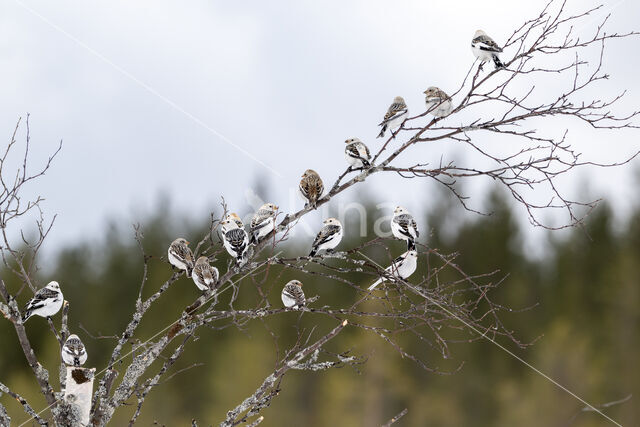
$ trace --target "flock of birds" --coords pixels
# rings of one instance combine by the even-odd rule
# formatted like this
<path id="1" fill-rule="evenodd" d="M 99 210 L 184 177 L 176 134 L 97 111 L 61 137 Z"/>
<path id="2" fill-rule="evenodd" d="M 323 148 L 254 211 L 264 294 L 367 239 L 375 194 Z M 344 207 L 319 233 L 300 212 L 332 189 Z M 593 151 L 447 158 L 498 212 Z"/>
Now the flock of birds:
<path id="1" fill-rule="evenodd" d="M 220 235 L 225 249 L 236 261 L 236 266 L 241 267 L 247 260 L 247 254 L 251 245 L 255 245 L 274 230 L 278 206 L 267 202 L 253 215 L 247 231 L 240 217 L 235 213 L 228 214 L 220 224 Z M 396 258 L 386 270 L 387 275 L 381 277 L 367 289 L 372 291 L 389 276 L 405 280 L 417 270 L 417 254 L 415 242 L 419 235 L 417 224 L 412 215 L 400 205 L 394 211 L 390 226 L 393 236 L 407 242 L 407 251 Z M 218 286 L 219 270 L 211 265 L 207 256 L 200 256 L 196 261 L 186 239 L 178 238 L 173 241 L 168 249 L 168 260 L 171 265 L 185 272 L 186 276 L 191 278 L 200 291 L 215 290 Z M 49 318 L 57 313 L 62 307 L 64 299 L 58 282 L 52 281 L 34 294 L 23 310 L 22 323 L 26 322 L 33 315 Z M 337 218 L 327 218 L 312 243 L 309 257 L 314 257 L 321 251 L 331 253 L 341 242 L 343 235 L 343 226 Z M 496 68 L 504 67 L 498 56 L 503 51 L 483 30 L 477 30 L 471 42 L 472 51 L 482 64 L 488 61 L 493 62 Z M 300 195 L 305 199 L 305 207 L 315 207 L 325 188 L 318 173 L 308 168 L 303 174 L 299 186 Z M 366 169 L 372 167 L 369 148 L 357 138 L 346 139 L 345 156 L 351 170 Z M 430 87 L 424 92 L 427 111 L 437 118 L 447 117 L 451 112 L 453 107 L 451 98 L 438 87 Z M 379 137 L 383 137 L 387 130 L 392 132 L 401 126 L 408 117 L 408 109 L 403 97 L 397 96 L 389 107 L 382 122 Z M 71 334 L 65 342 L 61 351 L 62 360 L 69 366 L 82 366 L 88 358 L 85 347 L 77 335 Z M 296 310 L 307 304 L 300 280 L 291 280 L 282 289 L 281 298 L 285 307 Z"/>

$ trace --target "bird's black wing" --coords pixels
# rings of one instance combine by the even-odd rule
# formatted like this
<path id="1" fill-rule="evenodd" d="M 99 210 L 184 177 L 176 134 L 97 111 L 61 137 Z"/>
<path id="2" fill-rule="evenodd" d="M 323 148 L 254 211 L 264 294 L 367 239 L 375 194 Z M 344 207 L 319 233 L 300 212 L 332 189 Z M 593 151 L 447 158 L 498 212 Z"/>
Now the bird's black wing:
<path id="1" fill-rule="evenodd" d="M 325 225 L 317 235 L 312 245 L 314 249 L 332 239 L 334 235 L 340 231 L 340 227 L 336 225 Z"/>
<path id="2" fill-rule="evenodd" d="M 472 44 L 475 44 L 478 49 L 491 52 L 499 53 L 503 51 L 501 47 L 497 45 L 495 41 L 489 37 L 485 35 L 481 35 L 473 39 Z"/>

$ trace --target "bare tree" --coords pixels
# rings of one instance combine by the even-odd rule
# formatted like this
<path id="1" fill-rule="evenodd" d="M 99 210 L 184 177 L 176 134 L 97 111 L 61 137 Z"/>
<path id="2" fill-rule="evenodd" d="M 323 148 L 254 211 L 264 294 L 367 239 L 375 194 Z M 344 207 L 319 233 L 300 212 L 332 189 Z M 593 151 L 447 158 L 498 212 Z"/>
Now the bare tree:
<path id="1" fill-rule="evenodd" d="M 411 281 L 394 278 L 380 264 L 391 262 L 391 253 L 384 263 L 377 262 L 365 254 L 364 249 L 378 247 L 387 252 L 385 238 L 373 238 L 360 246 L 316 257 L 283 257 L 280 248 L 310 206 L 280 218 L 274 231 L 252 248 L 248 262 L 236 269 L 230 265 L 215 287 L 205 292 L 175 316 L 175 320 L 142 343 L 132 343 L 144 315 L 183 274 L 174 271 L 163 283 L 147 284 L 150 263 L 156 260 L 144 251 L 142 227 L 134 227 L 143 259 L 140 289 L 129 324 L 118 336 L 107 366 L 100 368 L 97 377 L 101 378 L 92 398 L 91 423 L 97 426 L 108 424 L 115 412 L 135 401 L 130 425 L 135 424 L 150 391 L 170 374 L 170 369 L 186 350 L 199 328 L 239 327 L 297 309 L 272 307 L 266 297 L 280 290 L 281 271 L 295 271 L 302 275 L 319 275 L 357 295 L 356 302 L 348 306 L 325 306 L 318 295 L 308 299 L 308 305 L 296 310 L 302 315 L 334 320 L 334 328 L 323 333 L 298 327 L 298 339 L 294 347 L 281 352 L 274 334 L 279 363 L 255 391 L 225 415 L 221 426 L 257 425 L 264 419 L 259 413 L 278 395 L 282 379 L 292 369 L 319 372 L 343 365 L 357 365 L 366 362 L 364 356 L 330 351 L 326 344 L 347 327 L 379 337 L 426 371 L 442 373 L 421 356 L 400 346 L 400 340 L 406 338 L 450 357 L 450 343 L 504 338 L 522 348 L 530 344 L 521 341 L 501 320 L 501 313 L 512 310 L 491 300 L 491 291 L 504 281 L 498 270 L 472 275 L 465 272 L 456 264 L 456 254 L 446 254 L 419 244 L 422 269 Z M 591 89 L 608 76 L 604 70 L 604 49 L 608 42 L 639 35 L 635 32 L 606 34 L 606 20 L 590 28 L 591 15 L 600 8 L 569 14 L 565 1 L 551 0 L 540 14 L 515 29 L 504 45 L 504 68 L 490 70 L 475 61 L 453 95 L 454 111 L 444 118 L 429 119 L 430 111 L 408 118 L 402 127 L 388 138 L 375 154 L 370 168 L 347 168 L 317 202 L 318 206 L 329 203 L 333 197 L 357 185 L 362 185 L 371 175 L 390 172 L 405 178 L 423 178 L 443 185 L 468 210 L 467 197 L 461 193 L 455 183 L 462 178 L 490 177 L 508 190 L 528 214 L 533 225 L 552 228 L 578 225 L 597 201 L 575 201 L 559 190 L 557 178 L 585 165 L 614 166 L 629 162 L 632 158 L 621 159 L 619 163 L 604 165 L 587 161 L 567 141 L 567 131 L 578 122 L 593 128 L 615 130 L 636 127 L 637 110 L 623 115 L 613 112 L 625 92 L 602 100 Z M 0 280 L 1 312 L 14 325 L 19 342 L 53 416 L 38 410 L 0 382 L 0 391 L 17 398 L 27 414 L 40 424 L 76 425 L 73 413 L 49 383 L 49 373 L 38 361 L 22 324 L 16 298 L 26 288 L 35 293 L 38 287 L 32 279 L 37 270 L 36 256 L 54 222 L 46 222 L 40 210 L 40 199 L 22 201 L 21 192 L 25 184 L 45 174 L 59 148 L 38 172 L 28 174 L 29 136 L 24 150 L 24 161 L 15 176 L 5 163 L 8 153 L 16 149 L 15 133 L 0 161 L 0 222 L 3 241 L 1 252 L 4 265 L 21 280 L 22 286 L 13 292 Z M 436 164 L 401 164 L 397 158 L 417 145 L 443 141 L 462 145 L 484 161 L 468 165 L 451 162 Z M 227 213 L 226 204 L 218 217 L 212 213 L 209 231 L 195 246 L 194 253 L 214 259 L 224 252 L 217 237 L 221 220 Z M 8 229 L 13 220 L 35 213 L 38 234 L 34 241 L 21 236 L 21 249 L 16 249 Z M 509 145 L 493 153 L 474 142 L 473 135 L 484 132 L 509 138 Z M 255 283 L 259 301 L 252 307 L 237 307 L 238 288 L 248 282 Z M 372 280 L 387 277 L 388 285 L 374 292 L 344 277 L 355 272 Z M 560 226 L 546 225 L 538 218 L 542 210 L 564 209 L 569 220 Z M 62 346 L 68 334 L 66 315 L 72 305 L 65 302 L 62 325 L 59 332 L 50 319 L 49 326 Z M 560 83 L 552 88 L 533 85 L 531 76 L 554 74 Z M 550 190 L 551 196 L 545 203 L 534 202 L 533 193 Z M 564 129 L 556 135 L 535 129 L 540 122 L 545 129 L 554 129 L 551 122 Z M 228 304 L 222 304 L 218 298 L 227 291 L 231 292 Z M 587 37 L 576 32 L 582 26 L 591 33 Z M 155 291 L 144 298 L 144 289 L 152 286 Z M 160 369 L 152 369 L 155 360 L 163 360 Z M 1 406 L 0 420 L 9 418 Z M 407 411 L 400 413 L 388 423 L 392 424 Z"/>

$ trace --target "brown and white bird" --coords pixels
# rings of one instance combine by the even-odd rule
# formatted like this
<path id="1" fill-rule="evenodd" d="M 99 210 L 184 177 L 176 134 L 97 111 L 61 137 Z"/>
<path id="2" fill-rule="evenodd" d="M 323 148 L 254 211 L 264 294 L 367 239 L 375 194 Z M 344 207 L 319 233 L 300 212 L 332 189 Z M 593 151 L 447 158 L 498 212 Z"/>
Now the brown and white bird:
<path id="1" fill-rule="evenodd" d="M 453 106 L 451 99 L 445 92 L 438 88 L 433 86 L 424 91 L 427 110 L 435 117 L 439 118 L 448 116 L 451 113 Z"/>
<path id="2" fill-rule="evenodd" d="M 69 366 L 73 366 L 78 367 L 82 365 L 86 362 L 88 356 L 84 345 L 77 335 L 73 334 L 68 337 L 68 338 L 62 348 L 61 352 L 61 356 L 64 363 Z"/>
<path id="3" fill-rule="evenodd" d="M 272 203 L 267 203 L 262 205 L 258 211 L 253 215 L 250 226 L 250 244 L 256 244 L 265 236 L 275 229 L 275 222 L 278 208 L 279 207 Z"/>
<path id="4" fill-rule="evenodd" d="M 296 280 L 292 280 L 284 286 L 281 294 L 281 298 L 283 303 L 285 307 L 297 309 L 302 307 L 305 305 L 306 301 L 304 293 L 302 289 L 302 282 Z"/>
<path id="5" fill-rule="evenodd" d="M 192 277 L 193 280 L 198 289 L 203 292 L 214 287 L 217 283 L 219 276 L 219 272 L 217 268 L 210 265 L 209 260 L 206 256 L 202 256 L 197 259 L 193 270 Z"/>
<path id="6" fill-rule="evenodd" d="M 492 61 L 495 65 L 496 69 L 504 67 L 504 65 L 500 60 L 498 54 L 502 52 L 503 50 L 497 43 L 482 30 L 477 30 L 474 35 L 471 44 L 472 51 L 476 58 L 480 59 L 481 64 L 487 61 Z"/>
<path id="7" fill-rule="evenodd" d="M 339 220 L 335 218 L 328 218 L 323 223 L 324 225 L 315 238 L 309 256 L 312 257 L 316 255 L 318 251 L 325 250 L 328 252 L 332 252 L 335 247 L 341 242 L 343 235 L 343 227 Z"/>
<path id="8" fill-rule="evenodd" d="M 404 100 L 401 96 L 397 96 L 389 107 L 384 117 L 383 121 L 379 124 L 382 128 L 378 136 L 378 138 L 384 137 L 385 132 L 388 130 L 392 131 L 401 126 L 404 121 L 408 116 L 408 108 Z"/>
<path id="9" fill-rule="evenodd" d="M 307 169 L 303 174 L 299 186 L 300 193 L 306 202 L 304 207 L 310 206 L 315 209 L 319 198 L 320 198 L 324 190 L 323 182 L 318 173 L 311 169 Z"/>
<path id="10" fill-rule="evenodd" d="M 64 298 L 59 285 L 57 281 L 52 281 L 45 286 L 45 287 L 38 290 L 34 295 L 32 299 L 27 302 L 23 311 L 22 322 L 26 322 L 32 315 L 35 315 L 48 318 L 56 314 L 61 308 L 63 304 Z"/>
<path id="11" fill-rule="evenodd" d="M 172 265 L 181 270 L 185 270 L 187 277 L 191 277 L 191 273 L 194 266 L 194 257 L 191 249 L 187 246 L 189 243 L 185 238 L 176 238 L 171 244 L 168 250 L 168 260 Z"/>
<path id="12" fill-rule="evenodd" d="M 249 244 L 249 238 L 247 232 L 243 229 L 238 227 L 237 223 L 232 220 L 226 220 L 221 223 L 222 230 L 226 230 L 223 236 L 223 244 L 228 253 L 233 257 L 236 258 L 237 265 L 240 266 L 246 262 L 246 257 Z"/>
<path id="13" fill-rule="evenodd" d="M 389 267 L 385 269 L 388 274 L 396 278 L 406 279 L 412 275 L 417 269 L 417 250 L 409 250 L 395 259 Z M 368 288 L 369 291 L 374 290 L 381 282 L 388 280 L 387 277 L 381 277 Z"/>
<path id="14" fill-rule="evenodd" d="M 413 217 L 405 208 L 399 206 L 395 208 L 393 217 L 391 221 L 391 229 L 392 233 L 396 238 L 407 241 L 407 249 L 410 250 L 415 249 L 415 241 L 419 236 L 417 224 Z"/>
<path id="15" fill-rule="evenodd" d="M 228 214 L 226 218 L 226 219 L 231 220 L 233 220 L 238 226 L 238 228 L 244 228 L 244 226 L 243 222 L 239 216 L 235 212 L 231 212 L 233 213 Z"/>
<path id="16" fill-rule="evenodd" d="M 361 142 L 359 138 L 350 138 L 345 141 L 346 145 L 345 150 L 345 157 L 347 162 L 351 168 L 366 168 L 370 167 L 371 156 L 368 148 L 365 144 Z"/>

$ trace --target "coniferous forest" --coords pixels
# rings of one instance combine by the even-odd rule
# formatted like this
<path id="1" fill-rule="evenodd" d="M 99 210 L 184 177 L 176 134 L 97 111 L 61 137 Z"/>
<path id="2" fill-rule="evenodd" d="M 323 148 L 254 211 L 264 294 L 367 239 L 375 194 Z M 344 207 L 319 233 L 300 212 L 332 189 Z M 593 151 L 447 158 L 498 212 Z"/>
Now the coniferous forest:
<path id="1" fill-rule="evenodd" d="M 513 207 L 499 190 L 489 194 L 484 203 L 494 214 L 483 216 L 465 213 L 457 203 L 442 196 L 434 198 L 433 209 L 418 220 L 428 225 L 426 246 L 455 256 L 455 262 L 471 275 L 500 270 L 493 277 L 502 283 L 492 291 L 494 302 L 514 309 L 502 317 L 506 327 L 527 347 L 522 350 L 507 340 L 502 343 L 510 350 L 596 405 L 617 402 L 605 411 L 626 426 L 640 419 L 640 372 L 636 366 L 640 356 L 640 204 L 626 220 L 615 219 L 608 203 L 601 203 L 582 226 L 562 233 L 548 232 L 543 256 L 528 256 L 525 247 L 531 230 L 518 225 L 519 207 Z M 379 424 L 408 408 L 401 425 L 459 426 L 463 425 L 492 426 L 600 426 L 604 421 L 591 411 L 584 411 L 578 402 L 488 342 L 468 334 L 471 343 L 450 344 L 450 354 L 446 359 L 437 348 L 423 356 L 437 373 L 429 373 L 373 335 L 346 330 L 324 350 L 349 348 L 362 362 L 317 374 L 307 371 L 288 373 L 280 396 L 264 412 L 266 425 L 354 426 Z M 273 334 L 277 334 L 280 347 L 293 343 L 299 329 L 323 323 L 311 313 L 292 312 L 235 326 L 203 329 L 163 382 L 151 391 L 139 420 L 141 425 L 189 425 L 192 419 L 207 426 L 259 386 L 259 381 L 272 371 L 277 357 Z M 66 300 L 74 301 L 69 320 L 70 328 L 80 335 L 90 354 L 86 366 L 105 366 L 114 335 L 125 326 L 139 289 L 142 255 L 129 227 L 106 224 L 103 236 L 58 251 L 49 270 L 40 273 L 57 279 L 64 287 Z M 176 215 L 168 204 L 160 203 L 156 212 L 141 222 L 146 253 L 152 256 L 145 292 L 152 293 L 172 272 L 163 257 L 177 223 L 187 230 L 187 238 L 201 236 L 209 227 Z M 137 335 L 151 335 L 176 317 L 198 292 L 191 281 L 183 277 L 146 316 Z M 38 406 L 46 406 L 18 345 L 4 346 L 0 367 L 10 388 L 24 391 L 23 396 Z M 41 318 L 30 321 L 27 328 L 40 360 L 54 372 L 60 356 L 58 344 Z M 347 306 L 352 295 L 323 276 L 304 277 L 306 296 L 321 295 L 317 305 L 338 303 Z M 236 306 L 256 300 L 258 283 L 248 278 L 242 282 Z M 344 249 L 361 244 L 347 214 Z M 292 253 L 306 250 L 309 242 L 294 238 L 287 244 Z M 136 406 L 132 400 L 131 413 L 118 412 L 112 425 L 126 425 Z M 10 413 L 21 414 L 19 404 L 4 394 L 2 402 Z M 0 322 L 0 335 L 13 341 L 15 333 L 8 322 Z M 277 279 L 283 284 L 294 277 L 288 270 Z M 403 242 L 389 239 L 388 245 L 402 251 Z M 271 304 L 280 308 L 279 292 L 273 292 Z M 414 280 L 421 275 L 429 262 L 422 262 Z M 371 202 L 369 231 L 376 216 Z M 227 267 L 223 258 L 216 265 L 223 272 Z M 8 287 L 19 285 L 6 274 Z M 410 349 L 416 342 L 399 340 Z"/>

